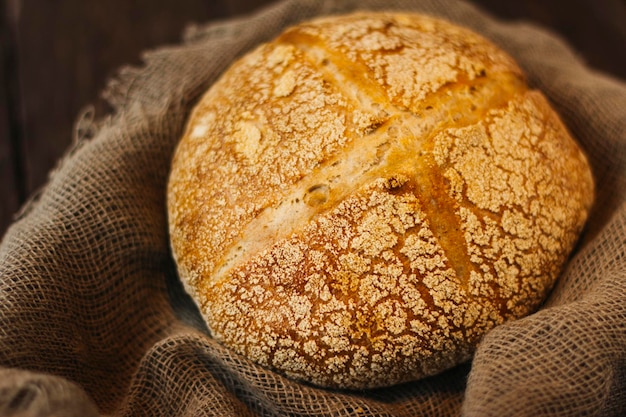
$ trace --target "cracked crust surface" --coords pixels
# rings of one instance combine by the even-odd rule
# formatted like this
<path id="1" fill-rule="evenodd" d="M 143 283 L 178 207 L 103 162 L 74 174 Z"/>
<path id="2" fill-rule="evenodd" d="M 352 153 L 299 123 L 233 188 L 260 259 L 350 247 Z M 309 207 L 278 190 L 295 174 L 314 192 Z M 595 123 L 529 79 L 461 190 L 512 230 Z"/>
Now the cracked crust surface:
<path id="1" fill-rule="evenodd" d="M 520 70 L 509 57 L 481 37 L 437 19 L 412 14 L 364 13 L 320 19 L 296 26 L 237 61 L 197 104 L 175 155 L 168 187 L 168 210 L 172 248 L 182 282 L 199 306 L 214 337 L 245 356 L 293 377 L 323 386 L 358 389 L 385 386 L 434 374 L 468 359 L 483 335 L 497 324 L 529 314 L 538 307 L 558 276 L 586 220 L 593 199 L 593 182 L 587 160 L 541 94 L 527 89 Z"/>

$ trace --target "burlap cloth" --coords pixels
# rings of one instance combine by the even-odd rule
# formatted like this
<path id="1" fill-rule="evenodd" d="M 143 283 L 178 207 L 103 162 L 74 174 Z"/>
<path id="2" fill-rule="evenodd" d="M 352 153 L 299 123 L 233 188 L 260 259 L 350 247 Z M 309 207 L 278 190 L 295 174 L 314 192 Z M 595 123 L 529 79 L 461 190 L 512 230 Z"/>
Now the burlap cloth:
<path id="1" fill-rule="evenodd" d="M 0 415 L 5 416 L 204 416 L 289 415 L 342 416 L 541 416 L 626 415 L 626 84 L 588 69 L 561 40 L 542 30 L 525 24 L 498 22 L 469 4 L 453 0 L 286 1 L 245 18 L 189 29 L 182 44 L 149 52 L 141 69 L 124 69 L 104 93 L 115 110 L 109 116 L 94 120 L 88 111 L 77 124 L 75 143 L 38 196 L 26 208 L 4 237 L 0 249 Z M 395 387 L 363 392 L 328 391 L 296 383 L 259 367 L 220 346 L 208 336 L 195 308 L 181 289 L 168 248 L 165 206 L 165 187 L 171 155 L 192 104 L 236 56 L 298 21 L 317 15 L 349 11 L 356 8 L 413 10 L 441 16 L 480 32 L 510 52 L 527 72 L 531 86 L 543 89 L 590 157 L 597 184 L 597 202 L 581 243 L 545 307 L 530 317 L 499 327 L 486 336 L 472 362 L 432 378 Z"/>

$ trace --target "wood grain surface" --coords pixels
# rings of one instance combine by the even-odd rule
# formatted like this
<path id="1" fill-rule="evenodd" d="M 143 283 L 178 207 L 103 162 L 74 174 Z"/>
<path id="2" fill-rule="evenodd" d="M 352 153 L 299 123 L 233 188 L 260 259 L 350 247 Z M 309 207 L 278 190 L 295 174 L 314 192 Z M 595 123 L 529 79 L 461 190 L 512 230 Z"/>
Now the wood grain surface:
<path id="1" fill-rule="evenodd" d="M 106 83 L 123 64 L 140 64 L 141 51 L 180 41 L 184 26 L 249 13 L 272 2 L 268 0 L 68 0 L 3 0 L 0 4 L 0 147 L 0 236 L 2 236 L 22 204 L 44 184 L 50 171 L 72 142 L 74 122 L 81 109 L 93 103 L 99 112 L 107 109 L 99 95 Z M 526 20 L 549 28 L 561 35 L 592 67 L 626 80 L 626 0 L 527 0 L 514 2 L 497 0 L 474 0 L 475 4 L 505 20 Z"/>

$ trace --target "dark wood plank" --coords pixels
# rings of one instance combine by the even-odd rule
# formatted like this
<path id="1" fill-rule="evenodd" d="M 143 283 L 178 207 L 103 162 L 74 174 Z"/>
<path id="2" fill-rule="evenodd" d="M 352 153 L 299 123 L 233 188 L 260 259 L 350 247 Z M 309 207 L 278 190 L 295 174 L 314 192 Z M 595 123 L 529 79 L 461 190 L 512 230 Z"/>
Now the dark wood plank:
<path id="1" fill-rule="evenodd" d="M 15 31 L 14 7 L 18 0 L 11 0 L 0 12 L 0 179 L 0 237 L 2 236 L 6 227 L 12 220 L 19 207 L 20 202 L 24 199 L 23 190 L 21 164 L 23 160 L 20 147 L 20 121 L 21 117 L 19 103 L 16 99 L 19 95 L 19 87 L 16 68 Z"/>
<path id="2" fill-rule="evenodd" d="M 72 127 L 75 117 L 85 105 L 98 101 L 98 94 L 119 67 L 126 64 L 140 64 L 140 51 L 160 45 L 178 41 L 183 26 L 189 21 L 195 19 L 203 20 L 221 16 L 223 12 L 218 3 L 199 0 L 180 0 L 175 2 L 163 0 L 125 0 L 97 1 L 67 0 L 52 2 L 45 0 L 22 0 L 22 10 L 18 25 L 19 72 L 23 87 L 21 98 L 26 117 L 22 140 L 27 158 L 25 165 L 26 175 L 25 182 L 27 194 L 31 193 L 45 182 L 48 172 L 69 145 L 72 137 Z"/>

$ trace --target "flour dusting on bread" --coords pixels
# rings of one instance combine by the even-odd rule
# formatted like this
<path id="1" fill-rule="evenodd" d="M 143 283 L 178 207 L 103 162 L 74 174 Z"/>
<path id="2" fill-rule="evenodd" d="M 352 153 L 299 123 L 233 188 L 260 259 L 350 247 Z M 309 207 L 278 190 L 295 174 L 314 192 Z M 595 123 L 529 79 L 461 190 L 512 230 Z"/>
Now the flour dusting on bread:
<path id="1" fill-rule="evenodd" d="M 323 386 L 358 389 L 385 386 L 436 374 L 470 358 L 482 336 L 496 325 L 532 313 L 545 298 L 564 265 L 587 218 L 593 200 L 593 181 L 586 158 L 541 94 L 527 89 L 522 73 L 510 57 L 478 35 L 438 19 L 414 14 L 365 12 L 302 23 L 239 59 L 207 92 L 196 107 L 174 157 L 168 188 L 168 209 L 172 247 L 182 282 L 200 307 L 213 337 L 250 359 L 295 378 Z"/>

